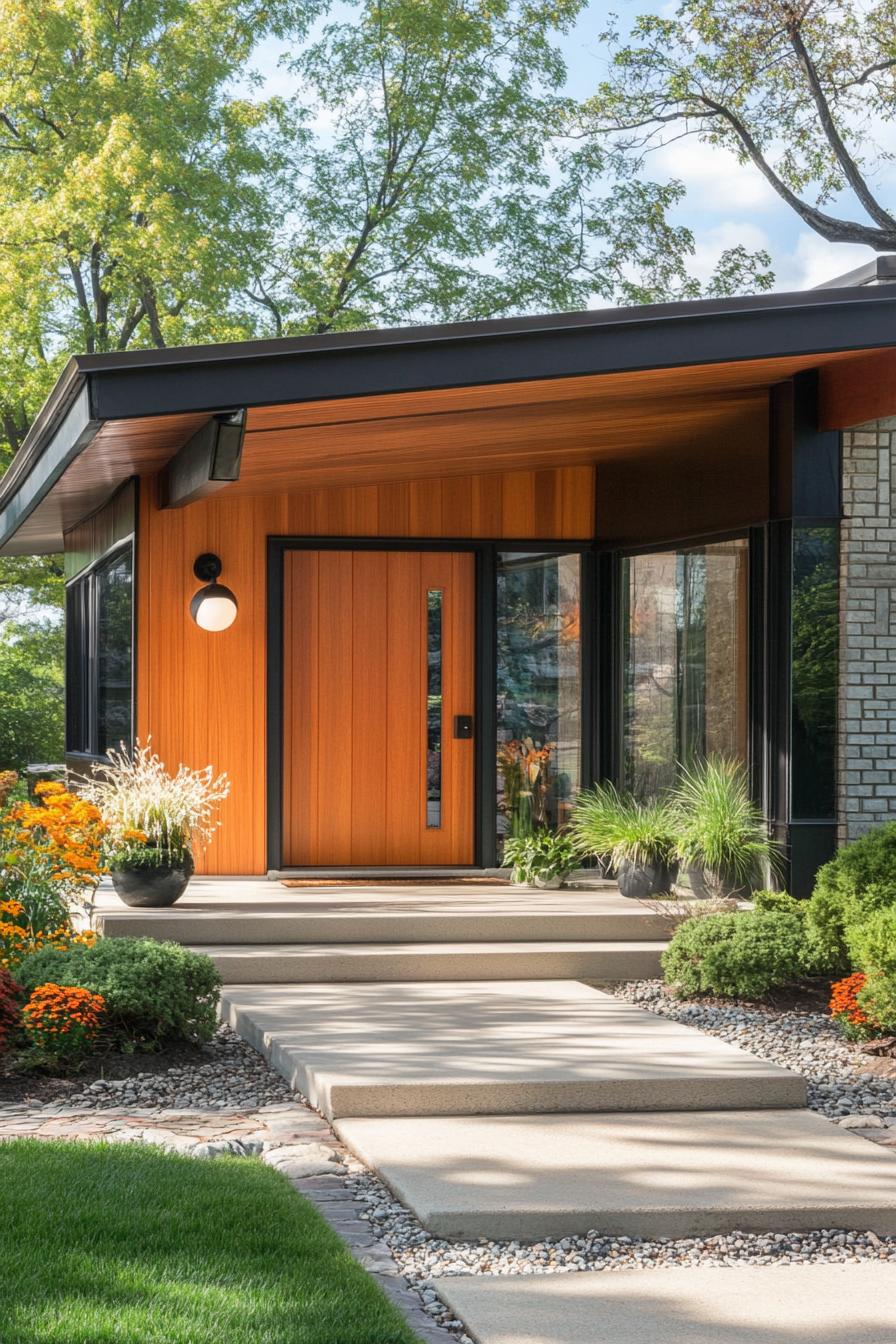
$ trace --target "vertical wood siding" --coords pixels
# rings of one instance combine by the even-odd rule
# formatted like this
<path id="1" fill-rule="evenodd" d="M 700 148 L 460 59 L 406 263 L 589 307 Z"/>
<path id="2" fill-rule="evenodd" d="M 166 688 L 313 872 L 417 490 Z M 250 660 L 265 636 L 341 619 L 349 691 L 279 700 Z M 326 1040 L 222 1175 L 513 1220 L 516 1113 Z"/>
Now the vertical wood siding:
<path id="1" fill-rule="evenodd" d="M 182 509 L 158 511 L 154 480 L 144 480 L 140 495 L 137 578 L 137 732 L 142 741 L 151 735 L 153 746 L 168 765 L 213 766 L 231 776 L 231 795 L 221 810 L 222 825 L 207 853 L 199 856 L 199 871 L 223 874 L 262 874 L 266 868 L 265 804 L 266 540 L 270 535 L 577 540 L 593 537 L 594 474 L 591 466 L 322 490 L 272 496 L 225 492 Z M 198 585 L 191 572 L 195 557 L 206 550 L 219 554 L 223 564 L 222 581 L 235 591 L 240 611 L 231 629 L 214 635 L 199 630 L 188 615 L 188 603 Z"/>

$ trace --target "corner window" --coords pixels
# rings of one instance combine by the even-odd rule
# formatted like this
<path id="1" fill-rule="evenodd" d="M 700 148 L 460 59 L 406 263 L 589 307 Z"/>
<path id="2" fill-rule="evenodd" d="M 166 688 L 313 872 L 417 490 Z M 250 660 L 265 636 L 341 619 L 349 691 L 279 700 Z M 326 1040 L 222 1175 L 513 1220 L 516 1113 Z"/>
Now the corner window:
<path id="1" fill-rule="evenodd" d="M 130 544 L 112 554 L 68 586 L 66 606 L 67 634 L 67 752 L 99 756 L 123 744 L 129 750 L 133 740 L 133 552 Z"/>

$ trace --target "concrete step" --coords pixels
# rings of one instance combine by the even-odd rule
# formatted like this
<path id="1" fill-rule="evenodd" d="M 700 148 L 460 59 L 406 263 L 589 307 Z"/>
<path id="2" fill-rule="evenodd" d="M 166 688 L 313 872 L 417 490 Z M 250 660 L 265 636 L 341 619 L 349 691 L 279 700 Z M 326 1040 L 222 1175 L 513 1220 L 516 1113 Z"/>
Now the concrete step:
<path id="1" fill-rule="evenodd" d="M 693 1268 L 676 1268 L 661 1272 L 578 1273 L 530 1276 L 460 1276 L 434 1279 L 433 1288 L 465 1325 L 476 1344 L 830 1344 L 854 1340 L 866 1344 L 893 1344 L 896 1339 L 896 1263 L 859 1263 Z"/>
<path id="2" fill-rule="evenodd" d="M 473 981 L 224 986 L 221 1017 L 269 1059 L 273 1066 L 329 1118 L 663 1110 L 803 1106 L 806 1098 L 805 1083 L 798 1075 L 763 1061 L 718 1040 L 573 981 Z"/>
<path id="3" fill-rule="evenodd" d="M 305 944 L 204 944 L 191 946 L 213 958 L 225 984 L 290 984 L 344 982 L 411 981 L 525 979 L 577 979 L 610 981 L 653 978 L 660 973 L 660 957 L 664 942 L 491 942 L 487 943 Z"/>
<path id="4" fill-rule="evenodd" d="M 880 1235 L 896 1235 L 896 1155 L 854 1135 L 811 1111 L 752 1110 L 625 1114 L 575 1114 L 406 1118 L 347 1118 L 336 1123 L 337 1133 L 388 1185 L 434 1235 L 450 1239 L 510 1239 L 525 1242 L 588 1232 L 646 1238 L 707 1236 L 739 1230 L 763 1232 L 837 1228 L 871 1230 Z"/>
<path id="5" fill-rule="evenodd" d="M 296 892 L 293 900 L 255 894 L 241 904 L 216 898 L 190 899 L 192 888 L 176 906 L 168 909 L 129 909 L 109 896 L 97 916 L 98 927 L 105 936 L 151 937 L 191 944 L 350 944 L 514 942 L 586 942 L 665 941 L 671 935 L 672 923 L 637 901 L 625 899 L 612 888 L 597 892 L 533 892 L 510 888 L 481 892 L 451 889 L 324 889 L 319 893 Z"/>

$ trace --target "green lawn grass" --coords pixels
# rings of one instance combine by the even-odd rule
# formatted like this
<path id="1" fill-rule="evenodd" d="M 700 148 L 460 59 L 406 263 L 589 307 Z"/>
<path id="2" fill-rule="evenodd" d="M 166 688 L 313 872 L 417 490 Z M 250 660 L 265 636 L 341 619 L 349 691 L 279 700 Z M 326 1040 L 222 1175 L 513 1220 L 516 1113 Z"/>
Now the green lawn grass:
<path id="1" fill-rule="evenodd" d="M 21 1140 L 0 1144 L 0 1341 L 4 1344 L 413 1344 L 418 1338 L 315 1210 L 275 1172 L 254 1160 L 231 1158 L 203 1160 L 167 1155 L 151 1148 Z"/>

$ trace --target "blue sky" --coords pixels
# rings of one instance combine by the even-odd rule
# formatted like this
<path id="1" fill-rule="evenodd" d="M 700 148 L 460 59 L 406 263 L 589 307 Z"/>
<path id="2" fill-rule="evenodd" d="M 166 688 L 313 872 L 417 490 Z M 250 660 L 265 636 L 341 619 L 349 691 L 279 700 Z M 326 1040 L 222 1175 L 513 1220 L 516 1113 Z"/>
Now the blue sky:
<path id="1" fill-rule="evenodd" d="M 777 290 L 797 290 L 810 287 L 862 264 L 874 255 L 870 248 L 829 244 L 801 223 L 752 167 L 739 165 L 733 155 L 690 138 L 670 144 L 652 155 L 646 168 L 651 179 L 662 181 L 675 178 L 687 184 L 687 195 L 674 220 L 689 226 L 697 244 L 690 270 L 701 279 L 709 277 L 722 250 L 742 242 L 750 251 L 763 248 L 771 254 Z M 574 30 L 559 42 L 568 66 L 568 92 L 584 99 L 607 68 L 607 55 L 598 38 L 610 12 L 618 13 L 623 23 L 639 12 L 667 10 L 675 6 L 651 4 L 649 0 L 617 0 L 613 5 L 590 3 L 584 9 Z M 285 93 L 292 88 L 292 79 L 278 67 L 279 47 L 267 42 L 257 53 L 256 66 L 264 76 L 268 91 Z M 850 214 L 854 216 L 858 208 L 850 202 Z"/>

